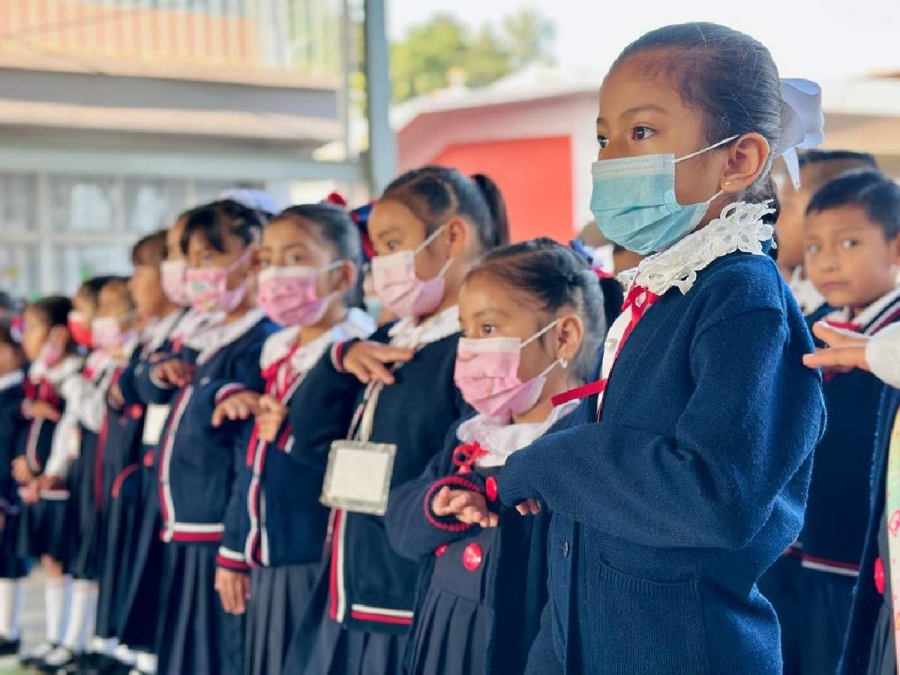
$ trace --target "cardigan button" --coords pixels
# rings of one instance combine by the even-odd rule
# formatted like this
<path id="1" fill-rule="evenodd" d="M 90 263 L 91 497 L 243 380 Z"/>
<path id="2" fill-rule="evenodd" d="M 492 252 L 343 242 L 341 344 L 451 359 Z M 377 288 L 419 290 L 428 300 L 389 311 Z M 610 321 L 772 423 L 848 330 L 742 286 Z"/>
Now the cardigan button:
<path id="1" fill-rule="evenodd" d="M 883 560 L 880 557 L 875 560 L 874 569 L 874 574 L 873 574 L 875 586 L 879 594 L 883 595 L 885 591 L 885 573 Z"/>
<path id="2" fill-rule="evenodd" d="M 489 476 L 485 482 L 485 494 L 489 502 L 496 502 L 498 497 L 498 484 L 495 476 Z"/>
<path id="3" fill-rule="evenodd" d="M 443 556 L 446 552 L 448 548 L 448 544 L 442 544 L 435 549 L 434 553 L 435 557 L 439 557 Z"/>
<path id="4" fill-rule="evenodd" d="M 562 552 L 564 557 L 568 557 L 570 549 L 570 547 L 568 541 L 564 541 L 562 545 Z"/>
<path id="5" fill-rule="evenodd" d="M 473 572 L 477 570 L 481 565 L 483 558 L 483 550 L 479 544 L 473 543 L 470 544 L 464 549 L 462 557 L 463 565 L 468 571 Z"/>

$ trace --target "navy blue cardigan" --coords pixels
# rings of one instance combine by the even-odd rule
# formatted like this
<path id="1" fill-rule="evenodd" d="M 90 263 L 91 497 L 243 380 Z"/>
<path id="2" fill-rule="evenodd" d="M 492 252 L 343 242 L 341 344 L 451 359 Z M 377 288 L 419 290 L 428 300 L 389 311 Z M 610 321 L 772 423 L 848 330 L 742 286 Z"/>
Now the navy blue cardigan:
<path id="1" fill-rule="evenodd" d="M 16 487 L 12 474 L 12 462 L 19 452 L 25 440 L 25 435 L 28 425 L 22 414 L 22 407 L 25 397 L 25 391 L 23 385 L 25 375 L 21 372 L 11 373 L 5 376 L 6 383 L 0 391 L 0 506 L 4 506 L 17 501 Z"/>
<path id="2" fill-rule="evenodd" d="M 530 646 L 538 632 L 541 614 L 547 601 L 546 538 L 551 513 L 543 511 L 536 516 L 521 516 L 513 509 L 495 503 L 490 507 L 499 513 L 496 547 L 487 558 L 486 582 L 482 588 L 484 603 L 493 610 L 493 621 L 485 627 L 490 645 L 484 672 L 490 674 L 511 674 L 524 672 Z M 425 564 L 420 579 L 416 610 L 417 618 L 431 578 L 434 560 L 448 544 L 475 536 L 482 530 L 478 525 L 465 526 L 455 519 L 436 517 L 430 507 L 433 497 L 442 486 L 449 485 L 451 489 L 470 489 L 485 495 L 490 501 L 490 491 L 486 489 L 484 476 L 478 471 L 460 474 L 453 462 L 454 452 L 461 445 L 456 432 L 462 420 L 451 429 L 443 452 L 432 460 L 418 479 L 410 481 L 391 492 L 389 506 L 385 519 L 388 537 L 395 550 L 403 556 Z M 571 423 L 567 415 L 558 421 L 545 433 L 550 434 L 565 428 Z M 433 522 L 445 521 L 438 527 Z M 542 673 L 552 672 L 543 668 Z"/>
<path id="3" fill-rule="evenodd" d="M 423 345 L 411 361 L 395 372 L 395 385 L 385 386 L 379 397 L 371 435 L 371 442 L 397 444 L 397 450 L 391 481 L 391 490 L 421 475 L 428 462 L 443 449 L 447 431 L 469 409 L 452 381 L 459 333 Z M 339 548 L 344 564 L 339 575 L 333 566 L 329 614 L 346 626 L 374 632 L 405 633 L 411 623 L 419 566 L 396 553 L 387 539 L 383 517 L 357 513 L 342 513 L 334 525 L 332 548 Z M 336 367 L 349 342 L 336 347 L 307 374 L 302 387 L 292 399 L 290 418 L 293 428 L 304 430 L 296 436 L 292 454 L 309 457 L 314 463 L 327 454 L 332 440 L 346 437 L 355 408 L 361 402 L 364 388 L 355 376 L 339 371 Z M 387 343 L 390 324 L 375 332 L 369 339 Z M 309 402 L 302 392 L 309 392 L 315 399 Z"/>
<path id="4" fill-rule="evenodd" d="M 870 653 L 878 617 L 883 605 L 883 599 L 876 586 L 874 578 L 875 561 L 879 556 L 879 534 L 885 522 L 886 501 L 885 496 L 889 447 L 892 431 L 900 406 L 900 390 L 886 387 L 880 408 L 871 481 L 869 518 L 860 566 L 860 572 L 855 590 L 849 626 L 842 659 L 838 671 L 842 675 L 864 675 L 868 673 Z M 890 565 L 885 560 L 884 573 L 889 574 Z M 891 584 L 897 585 L 897 580 L 891 580 Z"/>
<path id="5" fill-rule="evenodd" d="M 241 447 L 241 438 L 248 423 L 225 421 L 220 428 L 213 428 L 211 420 L 216 406 L 227 397 L 241 390 L 263 391 L 263 384 L 258 365 L 262 346 L 269 335 L 278 328 L 266 318 L 260 318 L 235 339 L 222 346 L 198 365 L 191 384 L 178 391 L 153 382 L 152 368 L 145 368 L 142 386 L 151 402 L 161 404 L 173 402 L 158 449 L 156 465 L 160 482 L 160 499 L 164 541 L 195 543 L 218 543 L 222 539 L 224 514 L 232 496 L 236 461 L 242 461 L 246 446 Z M 192 362 L 198 359 L 196 350 L 184 348 L 177 356 Z"/>
<path id="6" fill-rule="evenodd" d="M 552 626 L 556 655 L 570 673 L 698 675 L 729 672 L 741 663 L 758 675 L 781 673 L 778 621 L 773 610 L 756 588 L 757 580 L 795 538 L 800 530 L 812 467 L 812 452 L 825 423 L 820 375 L 803 367 L 801 357 L 813 347 L 802 316 L 771 258 L 736 253 L 720 258 L 703 270 L 687 295 L 670 289 L 644 317 L 623 346 L 605 394 L 602 421 L 595 424 L 595 398 L 583 403 L 578 412 L 585 423 L 543 438 L 512 455 L 498 478 L 501 500 L 510 506 L 530 497 L 544 501 L 554 513 L 549 542 Z"/>

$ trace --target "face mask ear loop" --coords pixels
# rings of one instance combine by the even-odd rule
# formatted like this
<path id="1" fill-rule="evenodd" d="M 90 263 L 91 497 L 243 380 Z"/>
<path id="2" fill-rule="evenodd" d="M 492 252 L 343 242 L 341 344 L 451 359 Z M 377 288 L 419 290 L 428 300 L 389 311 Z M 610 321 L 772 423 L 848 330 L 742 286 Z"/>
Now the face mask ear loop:
<path id="1" fill-rule="evenodd" d="M 446 227 L 446 224 L 441 226 L 425 239 L 419 246 L 414 249 L 414 255 L 417 255 L 427 248 L 427 247 L 437 239 Z"/>
<path id="2" fill-rule="evenodd" d="M 556 319 L 545 327 L 539 331 L 530 338 L 525 341 L 521 344 L 520 349 L 524 348 L 529 344 L 533 342 L 541 337 L 549 331 L 559 323 L 559 319 Z"/>
<path id="3" fill-rule="evenodd" d="M 740 137 L 741 135 L 737 134 L 716 143 L 710 146 L 687 155 L 681 157 L 674 160 L 676 164 L 693 158 L 731 142 Z"/>

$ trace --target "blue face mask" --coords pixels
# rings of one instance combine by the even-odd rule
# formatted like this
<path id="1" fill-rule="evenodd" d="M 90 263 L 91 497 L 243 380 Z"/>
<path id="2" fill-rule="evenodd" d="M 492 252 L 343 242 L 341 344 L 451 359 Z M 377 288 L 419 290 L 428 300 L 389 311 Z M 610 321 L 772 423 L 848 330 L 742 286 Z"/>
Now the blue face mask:
<path id="1" fill-rule="evenodd" d="M 718 192 L 707 201 L 690 205 L 677 204 L 675 193 L 675 164 L 693 158 L 729 142 L 739 136 L 733 136 L 704 149 L 677 159 L 671 154 L 657 154 L 598 161 L 592 165 L 593 183 L 591 210 L 601 232 L 611 241 L 629 250 L 644 255 L 665 249 L 695 229 L 706 213 L 711 202 L 723 193 Z"/>

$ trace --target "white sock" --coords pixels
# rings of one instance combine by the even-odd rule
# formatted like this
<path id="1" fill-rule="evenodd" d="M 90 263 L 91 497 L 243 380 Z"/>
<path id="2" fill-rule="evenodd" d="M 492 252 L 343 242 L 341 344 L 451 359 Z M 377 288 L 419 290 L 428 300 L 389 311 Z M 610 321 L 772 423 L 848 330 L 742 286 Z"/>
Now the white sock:
<path id="1" fill-rule="evenodd" d="M 121 663 L 128 665 L 135 665 L 135 653 L 131 651 L 127 645 L 123 644 L 119 644 L 115 649 L 112 654 L 115 659 Z"/>
<path id="2" fill-rule="evenodd" d="M 141 652 L 137 654 L 135 662 L 136 669 L 143 673 L 151 674 L 155 674 L 157 669 L 157 655 L 146 652 Z"/>
<path id="3" fill-rule="evenodd" d="M 95 636 L 90 641 L 89 647 L 88 651 L 98 654 L 107 655 L 112 655 L 118 644 L 118 638 L 104 638 Z"/>
<path id="4" fill-rule="evenodd" d="M 70 596 L 70 586 L 71 578 L 67 576 L 60 577 L 46 577 L 45 582 L 45 605 L 46 615 L 47 641 L 54 644 L 61 643 L 66 623 L 65 618 L 69 612 Z"/>
<path id="5" fill-rule="evenodd" d="M 99 586 L 98 582 L 83 580 L 75 580 L 72 584 L 73 588 L 72 597 L 72 609 L 70 615 L 70 620 L 62 644 L 73 653 L 79 653 L 83 652 L 87 643 L 89 636 L 93 635 L 96 614 Z"/>
<path id="6" fill-rule="evenodd" d="M 23 587 L 20 580 L 2 578 L 0 582 L 0 637 L 12 641 L 20 638 Z"/>

